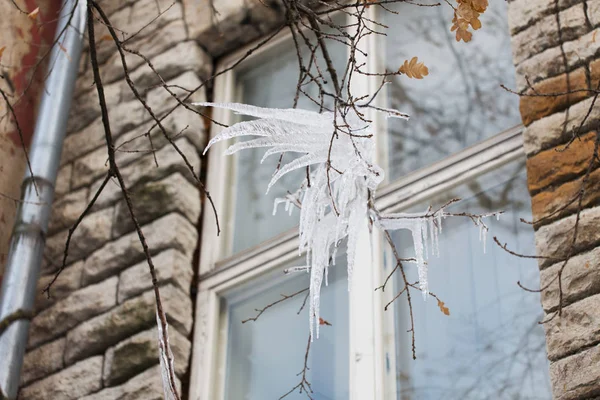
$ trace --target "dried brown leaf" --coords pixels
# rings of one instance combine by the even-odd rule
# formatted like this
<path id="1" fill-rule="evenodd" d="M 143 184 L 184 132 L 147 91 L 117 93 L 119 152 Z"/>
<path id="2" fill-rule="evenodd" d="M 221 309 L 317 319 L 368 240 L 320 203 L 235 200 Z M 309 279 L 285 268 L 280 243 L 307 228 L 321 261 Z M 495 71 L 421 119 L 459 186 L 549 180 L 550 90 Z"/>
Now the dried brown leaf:
<path id="1" fill-rule="evenodd" d="M 6 48 L 6 46 L 2 46 L 1 48 L 0 46 L 0 61 L 2 58 L 3 53 Z"/>
<path id="2" fill-rule="evenodd" d="M 36 20 L 39 14 L 39 7 L 36 8 L 28 14 L 28 17 L 33 20 Z"/>
<path id="3" fill-rule="evenodd" d="M 319 320 L 319 324 L 322 325 L 332 326 L 333 325 L 326 320 L 320 317 Z"/>
<path id="4" fill-rule="evenodd" d="M 450 315 L 450 313 L 449 308 L 444 305 L 446 304 L 438 299 L 438 307 L 440 308 L 441 312 L 448 316 Z"/>
<path id="5" fill-rule="evenodd" d="M 421 79 L 429 74 L 428 68 L 424 64 L 423 62 L 418 62 L 418 57 L 413 57 L 410 61 L 406 60 L 404 61 L 403 65 L 399 68 L 399 72 L 405 74 L 408 78 Z"/>

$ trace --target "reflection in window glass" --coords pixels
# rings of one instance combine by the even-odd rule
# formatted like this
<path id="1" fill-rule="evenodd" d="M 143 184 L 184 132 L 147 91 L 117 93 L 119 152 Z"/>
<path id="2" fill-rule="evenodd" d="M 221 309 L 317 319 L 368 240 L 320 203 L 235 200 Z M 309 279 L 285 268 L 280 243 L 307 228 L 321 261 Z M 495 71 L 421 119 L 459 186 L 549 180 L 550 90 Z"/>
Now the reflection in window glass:
<path id="1" fill-rule="evenodd" d="M 405 76 L 395 76 L 387 91 L 387 100 L 390 107 L 409 113 L 412 118 L 408 121 L 390 119 L 388 128 L 389 138 L 389 178 L 394 179 L 440 159 L 520 123 L 518 97 L 503 90 L 499 84 L 514 88 L 514 67 L 512 62 L 509 31 L 507 25 L 506 1 L 490 1 L 489 7 L 481 17 L 482 28 L 474 32 L 472 42 L 455 42 L 455 33 L 450 31 L 453 10 L 444 3 L 438 7 L 420 7 L 407 4 L 399 4 L 388 6 L 399 14 L 384 13 L 384 23 L 388 26 L 385 53 L 387 71 L 395 71 L 406 60 L 416 56 L 429 67 L 429 75 L 422 80 L 410 79 Z"/>
<path id="2" fill-rule="evenodd" d="M 535 254 L 533 228 L 521 222 L 520 218 L 531 219 L 530 203 L 523 163 L 509 165 L 475 180 L 432 202 L 434 208 L 452 198 L 463 198 L 452 210 L 479 213 L 501 210 L 506 211 L 497 222 L 495 218 L 486 223 L 490 228 L 485 255 L 479 239 L 479 231 L 469 219 L 445 218 L 440 239 L 440 257 L 429 256 L 429 288 L 449 307 L 450 317 L 441 312 L 435 299 L 422 300 L 421 296 L 415 296 L 413 302 L 415 322 L 417 361 L 411 359 L 408 311 L 405 298 L 398 299 L 396 305 L 396 359 L 397 399 L 408 400 L 449 399 L 551 399 L 543 326 L 537 324 L 543 317 L 538 294 L 527 292 L 517 286 L 517 280 L 527 287 L 539 288 L 539 274 L 536 260 L 518 258 L 507 253 L 491 241 L 494 235 L 520 253 Z M 404 231 L 397 231 L 393 239 L 403 257 L 414 257 L 411 236 Z M 409 280 L 417 281 L 416 266 L 407 264 Z M 395 283 L 399 288 L 401 283 L 399 274 Z M 418 211 L 422 211 L 428 207 L 424 205 Z"/>
<path id="3" fill-rule="evenodd" d="M 309 275 L 300 273 L 287 281 L 274 284 L 272 279 L 266 279 L 238 290 L 226 297 L 228 313 L 229 329 L 226 367 L 225 400 L 254 400 L 277 399 L 299 383 L 298 371 L 302 370 L 308 337 L 308 303 L 298 315 L 306 296 L 302 293 L 271 308 L 256 321 L 242 324 L 241 321 L 257 314 L 255 310 L 281 298 L 281 294 L 291 294 L 308 287 Z M 308 379 L 314 392 L 311 397 L 321 400 L 348 399 L 348 372 L 349 346 L 348 295 L 345 263 L 341 257 L 336 265 L 329 270 L 329 285 L 322 288 L 321 316 L 331 324 L 320 328 L 320 337 L 311 343 Z M 305 398 L 296 392 L 287 397 L 291 399 Z"/>
<path id="4" fill-rule="evenodd" d="M 305 176 L 305 172 L 301 170 L 286 174 L 265 197 L 266 188 L 278 165 L 279 155 L 274 155 L 260 163 L 265 149 L 248 149 L 237 154 L 237 171 L 234 238 L 232 247 L 234 253 L 250 247 L 296 226 L 298 222 L 297 214 L 290 217 L 281 209 L 274 218 L 273 213 L 273 202 L 275 198 L 284 197 L 288 192 L 295 192 Z M 299 69 L 296 51 L 291 40 L 284 48 L 275 50 L 258 66 L 241 73 L 238 78 L 242 89 L 242 97 L 241 102 L 262 107 L 283 108 L 292 108 L 296 91 Z M 328 44 L 332 61 L 342 71 L 347 59 L 345 46 L 330 40 Z M 318 105 L 301 94 L 298 103 L 299 108 L 319 111 Z M 317 99 L 318 92 L 316 84 L 302 87 L 313 99 Z M 284 158 L 283 163 L 291 161 Z M 326 100 L 325 107 L 329 106 Z M 324 65 L 321 61 L 320 66 Z"/>

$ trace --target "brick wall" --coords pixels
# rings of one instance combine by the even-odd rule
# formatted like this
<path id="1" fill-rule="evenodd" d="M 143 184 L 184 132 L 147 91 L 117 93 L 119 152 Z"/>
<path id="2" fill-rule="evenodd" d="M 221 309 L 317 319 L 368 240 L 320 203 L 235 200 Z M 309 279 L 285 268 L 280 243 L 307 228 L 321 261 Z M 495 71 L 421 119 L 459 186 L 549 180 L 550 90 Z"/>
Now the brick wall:
<path id="1" fill-rule="evenodd" d="M 571 244 L 580 201 L 571 201 L 579 195 L 591 159 L 599 127 L 600 101 L 593 104 L 592 92 L 580 91 L 566 95 L 521 97 L 520 110 L 526 129 L 524 135 L 529 190 L 531 194 L 534 219 L 540 221 L 535 225 L 538 256 L 565 257 L 573 253 L 562 274 L 563 314 L 552 319 L 545 326 L 553 394 L 555 399 L 589 399 L 600 395 L 600 246 L 600 189 L 600 176 L 597 163 L 593 165 L 582 201 L 577 240 L 571 251 Z M 579 89 L 597 89 L 600 76 L 600 0 L 514 0 L 509 5 L 509 21 L 511 28 L 514 60 L 517 72 L 517 90 L 530 94 L 562 93 Z M 539 261 L 542 287 L 549 285 L 548 289 L 542 292 L 542 305 L 548 319 L 557 311 L 560 297 L 557 275 L 564 263 L 545 259 Z M 565 146 L 580 127 L 579 134 L 580 138 Z"/>

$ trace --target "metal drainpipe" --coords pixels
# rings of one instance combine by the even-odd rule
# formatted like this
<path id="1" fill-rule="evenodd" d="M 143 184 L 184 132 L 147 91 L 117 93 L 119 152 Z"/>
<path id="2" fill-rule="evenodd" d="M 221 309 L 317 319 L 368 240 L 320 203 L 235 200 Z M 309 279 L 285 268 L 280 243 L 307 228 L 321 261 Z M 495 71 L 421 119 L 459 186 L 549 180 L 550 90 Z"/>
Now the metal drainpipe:
<path id="1" fill-rule="evenodd" d="M 75 81 L 77 76 L 86 22 L 87 5 L 85 0 L 63 0 L 58 22 L 56 36 L 61 46 L 56 45 L 52 48 L 49 63 L 49 71 L 41 101 L 30 151 L 31 168 L 33 175 L 27 170 L 22 185 L 21 202 L 17 210 L 16 220 L 12 234 L 4 278 L 0 292 L 0 321 L 10 314 L 32 312 L 36 293 L 36 287 L 40 268 L 55 186 Z M 18 319 L 7 328 L 0 338 L 0 399 L 16 399 L 19 386 L 21 370 L 28 337 L 28 331 L 30 323 L 28 319 Z M 64 29 L 62 36 L 58 37 Z"/>

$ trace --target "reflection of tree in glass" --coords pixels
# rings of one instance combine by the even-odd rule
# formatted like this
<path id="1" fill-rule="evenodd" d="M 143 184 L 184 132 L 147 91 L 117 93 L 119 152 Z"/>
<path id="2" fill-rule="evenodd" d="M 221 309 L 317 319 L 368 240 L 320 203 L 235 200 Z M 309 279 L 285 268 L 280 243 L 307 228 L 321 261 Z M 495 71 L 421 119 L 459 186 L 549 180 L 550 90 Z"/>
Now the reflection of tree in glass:
<path id="1" fill-rule="evenodd" d="M 539 305 L 539 296 L 522 290 L 516 285 L 517 280 L 535 287 L 540 280 L 535 260 L 516 259 L 496 246 L 488 245 L 484 255 L 477 231 L 468 220 L 446 219 L 440 239 L 440 257 L 429 257 L 429 272 L 430 288 L 450 308 L 450 316 L 442 315 L 435 301 L 413 302 L 417 340 L 417 361 L 412 361 L 406 352 L 410 345 L 406 332 L 409 323 L 405 305 L 399 302 L 396 308 L 396 374 L 398 385 L 397 398 L 405 400 L 452 399 L 550 399 L 548 372 L 543 327 L 537 323 L 543 317 Z M 520 218 L 530 219 L 529 200 L 522 162 L 515 162 L 493 171 L 448 192 L 431 202 L 435 205 L 443 203 L 449 198 L 461 197 L 465 200 L 451 206 L 448 211 L 465 211 L 475 213 L 483 213 L 502 209 L 506 212 L 499 221 L 489 220 L 491 233 L 519 248 L 521 252 L 532 252 L 534 248 L 531 226 L 521 223 Z M 411 257 L 411 237 L 405 232 L 394 232 L 394 240 L 402 256 Z M 418 280 L 414 265 L 407 264 L 406 270 L 410 280 Z"/>
<path id="2" fill-rule="evenodd" d="M 518 124 L 520 120 L 518 112 L 518 98 L 500 88 L 500 84 L 514 82 L 514 76 L 510 46 L 510 38 L 506 22 L 506 5 L 502 2 L 493 2 L 482 17 L 483 26 L 469 43 L 457 43 L 448 28 L 448 21 L 452 19 L 452 10 L 448 7 L 437 7 L 435 12 L 401 4 L 394 7 L 401 14 L 393 16 L 395 22 L 389 25 L 386 47 L 387 69 L 393 71 L 407 58 L 418 55 L 430 69 L 430 75 L 422 80 L 410 80 L 403 76 L 394 77 L 387 93 L 389 106 L 410 113 L 410 122 L 389 121 L 388 129 L 391 135 L 390 151 L 391 177 L 394 178 L 442 158 L 463 148 Z"/>
<path id="3" fill-rule="evenodd" d="M 406 400 L 441 399 L 447 400 L 478 399 L 509 399 L 520 400 L 551 399 L 548 378 L 543 370 L 547 368 L 544 334 L 538 323 L 543 317 L 542 312 L 534 316 L 526 311 L 515 315 L 513 320 L 486 330 L 479 326 L 478 330 L 485 335 L 486 340 L 465 351 L 458 345 L 450 351 L 438 357 L 431 357 L 421 352 L 417 351 L 417 362 L 426 362 L 428 366 L 424 373 L 422 384 L 415 385 L 409 373 L 401 370 L 398 374 L 399 386 L 398 399 Z M 510 336 L 511 328 L 517 325 L 525 328 L 524 332 Z M 462 322 L 466 330 L 475 328 L 468 325 L 475 322 L 467 320 Z M 453 338 L 453 342 L 460 343 L 469 340 L 461 336 Z M 481 308 L 478 313 L 487 311 Z"/>

